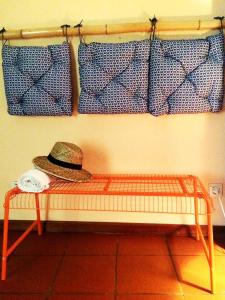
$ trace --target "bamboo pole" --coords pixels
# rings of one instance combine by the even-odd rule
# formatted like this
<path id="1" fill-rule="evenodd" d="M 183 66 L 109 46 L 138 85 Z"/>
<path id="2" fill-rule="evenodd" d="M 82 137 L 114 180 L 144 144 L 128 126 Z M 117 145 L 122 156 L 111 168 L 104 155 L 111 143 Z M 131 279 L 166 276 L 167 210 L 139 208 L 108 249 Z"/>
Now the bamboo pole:
<path id="1" fill-rule="evenodd" d="M 151 32 L 151 26 L 150 22 L 143 22 L 141 23 L 126 23 L 116 24 L 94 25 L 85 25 L 79 28 L 82 35 L 100 35 L 115 34 L 137 32 Z M 211 20 L 205 21 L 197 20 L 195 21 L 177 22 L 173 22 L 157 21 L 157 32 L 164 31 L 171 31 L 194 30 L 208 30 L 217 29 L 221 28 L 221 24 L 219 20 Z M 65 31 L 60 27 L 53 27 L 49 28 L 24 29 L 18 30 L 6 30 L 3 35 L 3 39 L 28 39 L 35 38 L 56 37 L 65 36 Z M 67 29 L 67 36 L 79 36 L 79 29 L 71 27 Z M 225 28 L 225 24 L 223 24 L 223 28 Z M 2 35 L 0 35 L 0 39 L 2 39 Z"/>

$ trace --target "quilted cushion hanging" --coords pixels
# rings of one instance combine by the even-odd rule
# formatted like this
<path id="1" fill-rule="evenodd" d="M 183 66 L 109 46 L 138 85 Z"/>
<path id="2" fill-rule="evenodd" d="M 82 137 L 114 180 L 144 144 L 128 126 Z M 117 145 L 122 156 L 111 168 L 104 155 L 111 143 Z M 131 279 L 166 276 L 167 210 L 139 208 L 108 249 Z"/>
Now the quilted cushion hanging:
<path id="1" fill-rule="evenodd" d="M 79 65 L 81 90 L 78 109 L 79 113 L 97 113 L 101 114 L 126 113 L 144 113 L 148 112 L 148 80 L 149 58 L 149 53 L 150 49 L 149 40 L 143 40 L 124 43 L 95 43 L 87 44 L 81 43 L 79 47 Z"/>
<path id="2" fill-rule="evenodd" d="M 191 113 L 208 112 L 216 112 L 221 111 L 223 99 L 223 59 L 224 55 L 223 34 L 219 34 L 207 37 L 206 39 L 192 40 L 166 40 L 154 39 L 151 43 L 150 78 L 149 89 L 149 112 L 155 116 L 166 114 Z"/>
<path id="3" fill-rule="evenodd" d="M 47 116 L 68 115 L 72 115 L 72 93 L 70 67 L 70 51 L 68 42 L 61 45 L 51 45 L 46 47 L 32 46 L 26 47 L 4 46 L 2 51 L 4 80 L 9 114 L 14 115 L 42 115 Z"/>

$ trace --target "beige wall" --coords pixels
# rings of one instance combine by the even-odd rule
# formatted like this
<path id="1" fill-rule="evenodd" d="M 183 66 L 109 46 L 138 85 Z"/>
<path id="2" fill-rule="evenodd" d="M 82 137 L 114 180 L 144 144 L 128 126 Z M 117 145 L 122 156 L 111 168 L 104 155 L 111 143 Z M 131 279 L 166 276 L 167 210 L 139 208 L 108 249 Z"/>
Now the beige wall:
<path id="1" fill-rule="evenodd" d="M 34 156 L 48 154 L 55 141 L 66 141 L 75 143 L 83 149 L 85 157 L 84 167 L 92 172 L 133 173 L 179 173 L 196 174 L 203 180 L 206 185 L 210 182 L 224 183 L 225 175 L 225 112 L 214 114 L 181 115 L 154 117 L 149 114 L 139 115 L 80 115 L 75 111 L 73 117 L 18 117 L 8 115 L 1 69 L 0 82 L 0 135 L 1 139 L 0 150 L 0 186 L 1 208 L 5 191 L 10 187 L 10 182 L 17 179 L 24 172 L 32 167 L 31 161 Z M 174 17 L 179 19 L 208 18 L 217 15 L 225 15 L 225 1 L 201 0 L 169 0 L 141 0 L 137 1 L 99 0 L 95 1 L 87 0 L 68 1 L 50 0 L 29 1 L 23 0 L 0 0 L 0 16 L 1 24 L 7 29 L 13 29 L 57 26 L 66 23 L 74 25 L 84 18 L 84 24 L 101 24 L 108 23 L 145 21 L 154 14 L 163 19 L 170 19 Z M 51 219 L 76 220 L 147 222 L 149 221 L 170 223 L 189 222 L 181 216 L 150 216 L 139 214 L 129 215 L 125 214 L 85 213 L 78 212 L 71 214 L 63 212 L 51 213 Z M 148 34 L 133 34 L 110 37 L 87 37 L 86 41 L 122 41 L 147 38 Z M 37 40 L 11 41 L 11 45 L 43 45 L 62 42 L 61 38 Z M 224 225 L 224 221 L 216 203 L 215 223 Z M 20 211 L 14 213 L 12 217 L 18 219 L 29 218 L 31 214 Z M 77 59 L 78 38 L 71 38 L 72 45 Z M 2 218 L 4 209 L 0 209 L 0 217 Z M 74 70 L 73 77 L 77 78 Z"/>

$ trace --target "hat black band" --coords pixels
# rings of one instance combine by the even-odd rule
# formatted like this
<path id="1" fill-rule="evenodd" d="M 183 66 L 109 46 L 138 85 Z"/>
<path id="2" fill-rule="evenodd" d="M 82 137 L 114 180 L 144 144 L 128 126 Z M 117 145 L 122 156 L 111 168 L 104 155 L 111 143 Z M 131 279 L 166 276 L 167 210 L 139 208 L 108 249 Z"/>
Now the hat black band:
<path id="1" fill-rule="evenodd" d="M 52 163 L 61 167 L 77 170 L 81 170 L 82 168 L 82 164 L 75 164 L 66 162 L 56 159 L 55 159 L 50 153 L 47 157 L 48 160 Z"/>

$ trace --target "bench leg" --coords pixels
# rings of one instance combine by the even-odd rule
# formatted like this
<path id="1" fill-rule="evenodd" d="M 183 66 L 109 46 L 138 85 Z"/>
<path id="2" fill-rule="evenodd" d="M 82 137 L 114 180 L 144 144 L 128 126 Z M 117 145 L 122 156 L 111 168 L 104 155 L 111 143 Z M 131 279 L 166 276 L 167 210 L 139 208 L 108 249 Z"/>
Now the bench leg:
<path id="1" fill-rule="evenodd" d="M 197 227 L 199 224 L 199 219 L 198 204 L 198 199 L 196 198 L 194 199 L 195 211 L 195 223 L 196 227 L 195 225 L 196 236 L 196 240 L 199 241 L 200 239 L 199 232 Z"/>
<path id="2" fill-rule="evenodd" d="M 3 238 L 2 259 L 2 267 L 1 278 L 2 280 L 6 280 L 7 274 L 7 259 L 8 257 L 15 249 L 36 226 L 37 226 L 39 236 L 40 235 L 42 234 L 42 229 L 40 217 L 40 212 L 39 199 L 38 194 L 35 194 L 36 212 L 37 216 L 37 220 L 32 222 L 32 223 L 18 239 L 8 248 L 8 240 L 9 220 L 9 203 L 12 195 L 15 195 L 11 191 L 6 197 L 4 207 L 5 207 L 4 216 L 4 221 Z"/>
<path id="3" fill-rule="evenodd" d="M 2 267 L 1 278 L 2 280 L 6 280 L 7 268 L 7 257 L 8 239 L 8 232 L 9 214 L 9 199 L 8 201 L 6 200 L 5 210 L 4 215 L 4 223 L 3 236 L 3 240 L 2 257 Z"/>
<path id="4" fill-rule="evenodd" d="M 193 178 L 194 195 L 195 195 L 194 199 L 194 203 L 195 219 L 195 223 L 196 227 L 195 225 L 196 236 L 196 240 L 199 241 L 200 239 L 198 228 L 199 222 L 199 214 L 198 203 L 197 186 L 197 179 L 195 178 Z"/>
<path id="5" fill-rule="evenodd" d="M 40 216 L 40 207 L 39 200 L 39 196 L 36 192 L 35 196 L 36 212 L 37 219 L 37 223 L 38 235 L 41 235 L 42 233 L 42 228 Z"/>
<path id="6" fill-rule="evenodd" d="M 213 231 L 212 214 L 210 213 L 209 212 L 207 216 L 208 230 L 208 234 L 209 252 L 209 258 L 210 276 L 211 293 L 213 294 L 215 289 L 214 266 L 214 250 L 213 235 Z"/>

